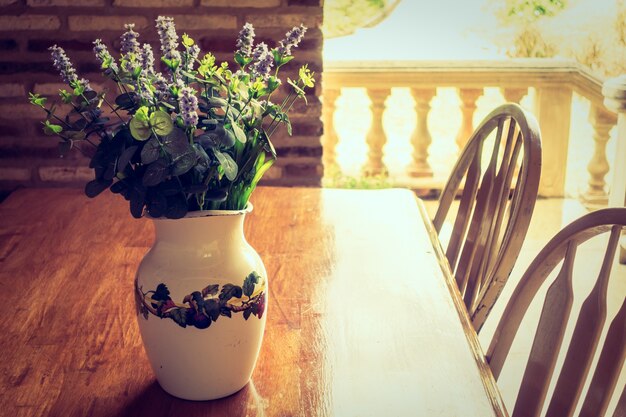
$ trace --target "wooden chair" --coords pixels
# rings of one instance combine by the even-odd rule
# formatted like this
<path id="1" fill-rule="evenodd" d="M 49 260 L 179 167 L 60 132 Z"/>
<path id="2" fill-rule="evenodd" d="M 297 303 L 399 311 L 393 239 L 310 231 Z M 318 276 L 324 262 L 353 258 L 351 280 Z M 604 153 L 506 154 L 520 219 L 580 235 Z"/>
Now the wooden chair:
<path id="1" fill-rule="evenodd" d="M 617 265 L 616 252 L 621 231 L 626 224 L 626 208 L 609 208 L 590 213 L 569 224 L 549 241 L 530 265 L 512 294 L 494 334 L 487 353 L 487 357 L 494 376 L 498 378 L 525 313 L 542 284 L 557 266 L 561 265 L 556 278 L 547 291 L 531 350 L 515 405 L 512 417 L 529 417 L 538 416 L 542 409 L 562 344 L 573 301 L 572 281 L 575 257 L 579 246 L 593 237 L 609 232 L 609 240 L 594 287 L 582 304 L 556 385 L 547 410 L 547 417 L 569 417 L 574 413 L 594 357 L 607 314 L 607 288 L 612 266 Z M 626 356 L 626 298 L 610 325 L 579 416 L 584 417 L 599 417 L 604 415 L 610 400 Z M 624 416 L 626 401 L 623 393 L 614 416 Z"/>
<path id="2" fill-rule="evenodd" d="M 447 257 L 475 328 L 478 332 L 492 308 L 512 270 L 527 232 L 537 195 L 541 168 L 541 144 L 539 128 L 536 119 L 516 104 L 504 104 L 490 113 L 472 135 L 462 152 L 442 192 L 433 222 L 436 231 L 440 234 L 456 195 L 463 189 L 446 252 Z M 486 144 L 494 136 L 493 146 L 489 149 Z M 487 156 L 488 161 L 483 170 L 483 160 Z"/>

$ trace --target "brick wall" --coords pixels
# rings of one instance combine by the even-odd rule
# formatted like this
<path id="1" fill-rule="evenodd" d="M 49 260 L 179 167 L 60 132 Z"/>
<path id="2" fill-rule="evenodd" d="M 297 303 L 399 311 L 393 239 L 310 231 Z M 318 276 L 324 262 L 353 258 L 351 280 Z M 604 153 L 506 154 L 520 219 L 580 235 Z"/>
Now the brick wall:
<path id="1" fill-rule="evenodd" d="M 322 133 L 320 93 L 322 62 L 322 0 L 0 0 L 0 192 L 23 186 L 81 186 L 94 177 L 86 159 L 75 151 L 62 160 L 58 155 L 56 138 L 43 135 L 40 122 L 45 113 L 27 102 L 28 91 L 48 96 L 50 101 L 58 101 L 58 88 L 66 88 L 52 67 L 47 48 L 55 43 L 64 48 L 78 69 L 79 76 L 89 79 L 93 87 L 103 80 L 92 52 L 92 40 L 102 38 L 112 51 L 119 51 L 119 39 L 125 23 L 135 23 L 141 42 L 150 42 L 156 52 L 159 48 L 154 22 L 159 15 L 174 16 L 179 35 L 187 33 L 198 42 L 204 52 L 213 52 L 219 61 L 232 59 L 237 34 L 246 21 L 255 25 L 256 41 L 265 41 L 271 48 L 292 26 L 304 23 L 309 29 L 302 44 L 294 51 L 295 59 L 281 69 L 281 79 L 294 78 L 301 64 L 306 63 L 316 72 L 318 84 L 314 92 L 309 94 L 307 107 L 301 102 L 290 111 L 293 127 L 293 136 L 289 137 L 283 127 L 271 137 L 280 158 L 265 175 L 263 183 L 274 185 L 319 185 L 322 173 L 320 137 Z"/>

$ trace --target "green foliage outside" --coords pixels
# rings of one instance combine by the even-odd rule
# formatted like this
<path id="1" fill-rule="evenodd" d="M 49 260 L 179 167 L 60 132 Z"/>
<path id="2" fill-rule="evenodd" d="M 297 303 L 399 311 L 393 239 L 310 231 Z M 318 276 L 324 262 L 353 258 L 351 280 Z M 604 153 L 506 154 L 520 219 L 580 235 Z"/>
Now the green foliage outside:
<path id="1" fill-rule="evenodd" d="M 546 58 L 558 56 L 572 58 L 603 76 L 615 76 L 626 72 L 626 7 L 623 0 L 616 0 L 613 5 L 600 4 L 592 0 L 489 0 L 485 11 L 492 12 L 499 22 L 499 29 L 493 36 L 494 42 L 503 48 L 510 57 Z"/>
<path id="2" fill-rule="evenodd" d="M 391 4 L 397 3 L 391 0 L 326 0 L 324 4 L 324 23 L 323 30 L 326 38 L 330 38 L 343 36 L 351 34 L 357 29 L 368 26 L 386 14 L 386 11 Z"/>

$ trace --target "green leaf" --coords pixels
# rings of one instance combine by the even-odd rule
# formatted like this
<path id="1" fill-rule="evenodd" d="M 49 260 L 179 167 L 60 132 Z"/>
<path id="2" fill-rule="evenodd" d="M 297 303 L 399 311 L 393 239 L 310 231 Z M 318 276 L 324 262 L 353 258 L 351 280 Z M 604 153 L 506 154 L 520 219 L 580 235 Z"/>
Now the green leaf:
<path id="1" fill-rule="evenodd" d="M 167 198 L 168 206 L 165 215 L 168 218 L 172 219 L 176 219 L 184 217 L 188 211 L 187 202 L 182 194 L 179 193 L 175 195 Z"/>
<path id="2" fill-rule="evenodd" d="M 246 309 L 245 311 L 244 309 L 243 316 L 246 321 L 247 321 L 251 314 L 251 309 Z"/>
<path id="3" fill-rule="evenodd" d="M 141 152 L 141 162 L 146 165 L 151 163 L 155 161 L 159 158 L 161 146 L 157 138 L 153 137 L 148 141 L 144 145 Z"/>
<path id="4" fill-rule="evenodd" d="M 198 159 L 196 153 L 193 148 L 189 148 L 189 151 L 175 158 L 173 161 L 172 175 L 177 176 L 183 175 L 191 169 L 196 163 Z"/>
<path id="5" fill-rule="evenodd" d="M 186 309 L 177 308 L 173 308 L 167 312 L 167 317 L 169 317 L 173 319 L 178 325 L 184 328 L 186 328 L 187 324 L 187 318 Z"/>
<path id="6" fill-rule="evenodd" d="M 224 304 L 232 298 L 240 298 L 242 295 L 242 288 L 238 286 L 231 284 L 225 284 L 222 288 L 219 298 L 221 303 Z"/>
<path id="7" fill-rule="evenodd" d="M 133 138 L 139 141 L 144 141 L 150 138 L 152 132 L 146 121 L 143 121 L 138 118 L 136 114 L 131 120 L 129 124 L 131 134 Z"/>
<path id="8" fill-rule="evenodd" d="M 135 114 L 135 117 L 139 120 L 147 123 L 149 120 L 149 108 L 146 106 L 142 106 L 138 108 Z"/>
<path id="9" fill-rule="evenodd" d="M 253 294 L 255 286 L 258 282 L 259 282 L 260 278 L 259 274 L 254 271 L 252 271 L 245 279 L 243 285 L 242 290 L 243 288 L 243 294 L 249 297 Z"/>
<path id="10" fill-rule="evenodd" d="M 273 164 L 275 160 L 273 159 L 269 159 L 258 169 L 256 170 L 255 174 L 251 183 L 253 186 L 257 184 L 264 174 Z"/>
<path id="11" fill-rule="evenodd" d="M 126 167 L 130 162 L 139 146 L 135 145 L 124 150 L 120 156 L 117 161 L 117 172 L 123 172 Z"/>
<path id="12" fill-rule="evenodd" d="M 173 129 L 173 124 L 171 118 L 169 114 L 163 111 L 158 110 L 154 112 L 150 115 L 150 125 L 154 130 L 157 135 L 162 136 L 168 135 Z"/>
<path id="13" fill-rule="evenodd" d="M 246 135 L 241 127 L 235 122 L 234 122 L 230 124 L 231 129 L 233 132 L 237 140 L 238 140 L 242 143 L 246 143 L 247 139 Z"/>
<path id="14" fill-rule="evenodd" d="M 206 297 L 210 295 L 213 296 L 217 294 L 219 289 L 219 285 L 217 284 L 211 284 L 203 289 L 201 293 L 202 295 L 202 297 Z"/>
<path id="15" fill-rule="evenodd" d="M 162 139 L 163 149 L 174 159 L 186 153 L 190 152 L 190 148 L 191 146 L 188 141 L 187 137 L 181 129 L 175 128 L 169 134 L 165 135 Z"/>
<path id="16" fill-rule="evenodd" d="M 62 126 L 50 123 L 49 120 L 45 120 L 47 121 L 41 123 L 45 126 L 44 127 L 43 130 L 45 134 L 50 135 L 58 134 L 62 132 L 63 130 Z"/>
<path id="17" fill-rule="evenodd" d="M 86 135 L 84 131 L 80 130 L 76 131 L 77 130 L 69 130 L 65 132 L 65 136 L 69 139 L 76 141 L 79 141 L 85 139 Z"/>
<path id="18" fill-rule="evenodd" d="M 158 284 L 156 289 L 154 293 L 151 297 L 151 299 L 159 301 L 166 301 L 171 299 L 170 294 L 170 292 L 166 284 L 162 283 L 161 283 L 159 284 Z"/>
<path id="19" fill-rule="evenodd" d="M 42 97 L 38 94 L 29 93 L 29 99 L 31 104 L 39 106 L 43 108 L 45 108 L 45 104 L 48 98 Z"/>
<path id="20" fill-rule="evenodd" d="M 205 99 L 207 103 L 210 107 L 218 107 L 224 109 L 224 111 L 228 104 L 226 100 L 220 97 L 209 97 Z"/>
<path id="21" fill-rule="evenodd" d="M 95 179 L 87 183 L 84 190 L 87 197 L 92 198 L 96 197 L 98 195 L 108 188 L 112 184 L 112 180 Z"/>
<path id="22" fill-rule="evenodd" d="M 135 102 L 138 97 L 137 93 L 132 92 L 121 94 L 115 99 L 115 103 L 121 108 L 126 110 L 129 109 L 133 108 L 135 106 Z M 147 121 L 147 114 L 146 116 L 145 115 Z"/>
<path id="23" fill-rule="evenodd" d="M 169 172 L 169 163 L 162 158 L 154 162 L 149 165 L 146 170 L 142 179 L 143 186 L 155 186 L 162 182 L 168 176 Z"/>
<path id="24" fill-rule="evenodd" d="M 229 154 L 220 152 L 221 151 L 214 150 L 214 155 L 215 155 L 224 171 L 224 173 L 228 180 L 233 181 L 236 177 L 238 172 L 238 168 L 237 164 Z"/>
<path id="25" fill-rule="evenodd" d="M 189 47 L 193 46 L 195 42 L 194 41 L 193 39 L 189 37 L 185 32 L 182 36 L 182 42 L 184 46 L 188 48 Z"/>

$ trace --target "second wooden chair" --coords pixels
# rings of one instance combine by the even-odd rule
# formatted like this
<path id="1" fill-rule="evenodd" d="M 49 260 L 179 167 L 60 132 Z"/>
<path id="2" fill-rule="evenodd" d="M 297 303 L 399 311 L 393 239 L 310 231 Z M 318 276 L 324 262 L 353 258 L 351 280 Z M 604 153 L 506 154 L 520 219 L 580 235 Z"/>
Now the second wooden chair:
<path id="1" fill-rule="evenodd" d="M 455 197 L 462 192 L 448 244 L 444 251 L 453 272 L 476 331 L 479 331 L 493 306 L 512 270 L 526 235 L 537 197 L 541 167 L 541 143 L 539 127 L 535 118 L 516 104 L 505 104 L 492 111 L 475 131 L 464 148 L 442 192 L 433 222 L 436 231 L 441 235 L 442 228 L 448 217 Z M 493 145 L 488 147 L 492 139 Z"/>

